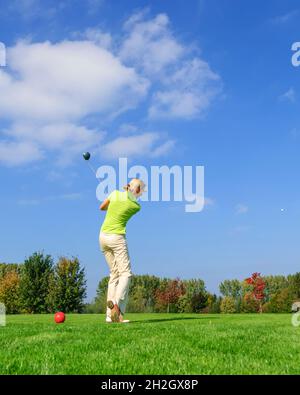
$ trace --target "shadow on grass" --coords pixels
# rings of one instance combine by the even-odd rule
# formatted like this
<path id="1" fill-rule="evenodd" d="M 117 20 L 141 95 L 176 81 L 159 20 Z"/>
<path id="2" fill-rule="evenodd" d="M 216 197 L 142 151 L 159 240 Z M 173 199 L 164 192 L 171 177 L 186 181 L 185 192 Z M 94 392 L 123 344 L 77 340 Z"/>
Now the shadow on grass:
<path id="1" fill-rule="evenodd" d="M 220 319 L 220 317 L 210 317 L 200 316 L 198 317 L 175 317 L 154 319 L 144 320 L 130 320 L 130 323 L 137 323 L 141 324 L 146 323 L 156 323 L 170 321 L 176 321 L 181 320 L 179 321 L 186 320 L 205 320 Z"/>

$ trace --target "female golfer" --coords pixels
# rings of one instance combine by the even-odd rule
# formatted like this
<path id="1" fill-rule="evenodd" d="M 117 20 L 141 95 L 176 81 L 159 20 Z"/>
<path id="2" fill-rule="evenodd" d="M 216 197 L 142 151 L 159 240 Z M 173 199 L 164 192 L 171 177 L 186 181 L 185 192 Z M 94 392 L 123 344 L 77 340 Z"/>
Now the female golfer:
<path id="1" fill-rule="evenodd" d="M 132 179 L 128 185 L 124 187 L 125 192 L 121 192 L 117 190 L 113 191 L 108 197 L 100 206 L 100 210 L 107 210 L 105 218 L 100 231 L 100 246 L 110 270 L 110 276 L 108 285 L 106 322 L 130 322 L 123 318 L 125 311 L 128 295 L 130 281 L 132 276 L 130 259 L 129 257 L 126 239 L 126 225 L 129 219 L 140 210 L 140 205 L 136 199 L 141 196 L 145 188 L 145 184 L 140 179 Z"/>

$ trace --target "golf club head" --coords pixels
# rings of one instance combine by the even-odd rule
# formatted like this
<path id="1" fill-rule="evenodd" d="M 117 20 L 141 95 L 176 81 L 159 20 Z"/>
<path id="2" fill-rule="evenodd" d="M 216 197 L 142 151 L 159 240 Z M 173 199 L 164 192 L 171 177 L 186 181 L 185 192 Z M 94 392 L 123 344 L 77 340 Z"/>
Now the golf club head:
<path id="1" fill-rule="evenodd" d="M 85 152 L 84 154 L 83 152 L 83 157 L 87 162 L 89 160 L 91 156 L 89 152 Z"/>

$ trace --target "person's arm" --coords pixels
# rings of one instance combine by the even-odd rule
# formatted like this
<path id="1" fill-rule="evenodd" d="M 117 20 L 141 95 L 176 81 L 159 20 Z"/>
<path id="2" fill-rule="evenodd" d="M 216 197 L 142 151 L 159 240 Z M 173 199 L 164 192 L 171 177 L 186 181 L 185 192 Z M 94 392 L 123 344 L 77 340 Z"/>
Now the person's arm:
<path id="1" fill-rule="evenodd" d="M 107 210 L 110 202 L 109 199 L 105 199 L 100 206 L 100 210 L 104 211 Z"/>

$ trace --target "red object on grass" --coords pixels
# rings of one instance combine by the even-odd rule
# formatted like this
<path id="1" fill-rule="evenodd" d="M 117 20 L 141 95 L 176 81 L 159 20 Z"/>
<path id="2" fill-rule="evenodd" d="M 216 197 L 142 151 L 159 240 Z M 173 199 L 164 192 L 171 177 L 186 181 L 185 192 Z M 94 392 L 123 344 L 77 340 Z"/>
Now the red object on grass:
<path id="1" fill-rule="evenodd" d="M 54 317 L 54 319 L 57 324 L 62 323 L 65 321 L 65 314 L 62 312 L 57 312 Z"/>

